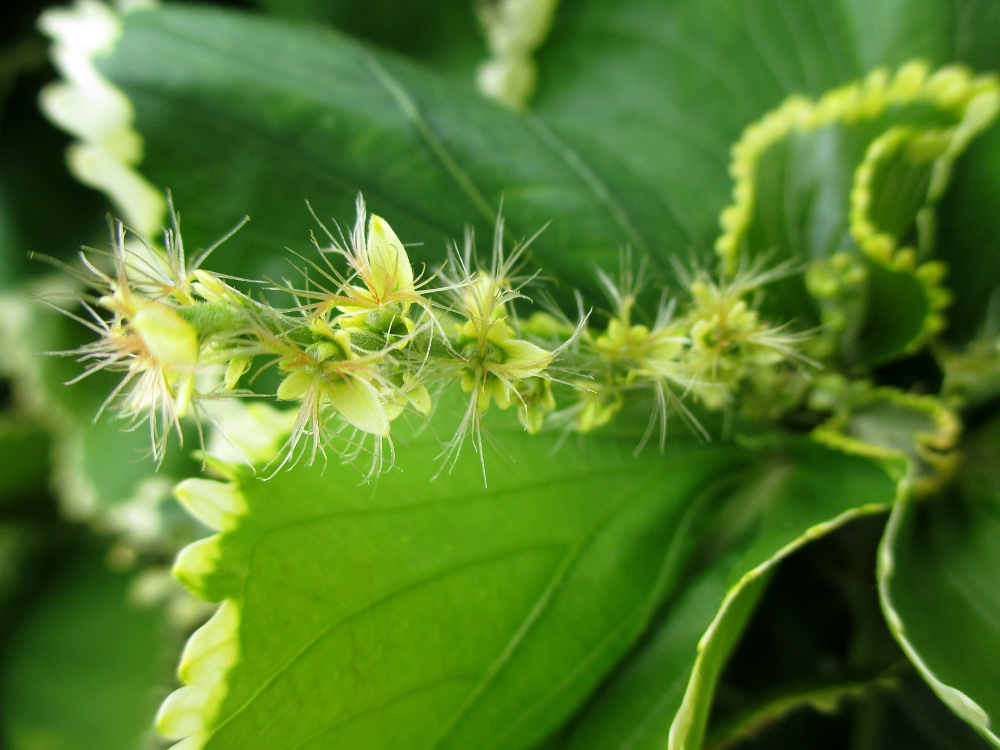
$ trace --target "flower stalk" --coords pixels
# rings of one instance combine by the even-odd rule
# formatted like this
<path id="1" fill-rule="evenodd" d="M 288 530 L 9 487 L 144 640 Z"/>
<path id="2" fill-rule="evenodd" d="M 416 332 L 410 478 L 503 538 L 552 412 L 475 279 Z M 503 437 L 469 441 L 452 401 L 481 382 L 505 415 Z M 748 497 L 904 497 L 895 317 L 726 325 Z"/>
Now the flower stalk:
<path id="1" fill-rule="evenodd" d="M 524 428 L 533 434 L 552 426 L 588 433 L 606 425 L 632 397 L 652 394 L 648 436 L 658 424 L 662 443 L 670 410 L 697 426 L 691 409 L 731 410 L 740 393 L 760 392 L 760 384 L 782 381 L 775 373 L 801 377 L 800 335 L 770 324 L 752 307 L 749 294 L 771 277 L 741 278 L 724 285 L 703 274 L 689 282 L 689 299 L 662 300 L 651 322 L 640 321 L 641 278 L 626 268 L 618 282 L 600 274 L 613 306 L 603 315 L 580 310 L 575 322 L 555 307 L 520 318 L 519 313 L 533 305 L 525 290 L 534 279 L 516 276 L 530 241 L 505 252 L 502 223 L 498 221 L 490 264 L 481 268 L 471 232 L 446 266 L 424 278 L 415 273 L 402 242 L 385 219 L 369 213 L 359 196 L 356 223 L 346 238 L 323 229 L 329 244 L 300 259 L 301 285 L 273 285 L 257 295 L 236 289 L 229 278 L 201 268 L 215 246 L 190 260 L 185 254 L 176 215 L 160 249 L 134 242 L 119 224 L 104 265 L 99 253 L 83 254 L 84 276 L 95 292 L 83 302 L 99 340 L 72 352 L 87 366 L 80 378 L 103 368 L 125 373 L 106 403 L 133 425 L 148 422 L 154 455 L 161 459 L 170 431 L 182 438 L 181 417 L 204 418 L 207 404 L 220 398 L 268 397 L 297 411 L 283 449 L 272 463 L 276 469 L 332 453 L 346 460 L 368 455 L 370 476 L 392 464 L 392 423 L 406 414 L 425 420 L 447 389 L 464 393 L 468 404 L 452 439 L 444 447 L 445 466 L 454 462 L 469 437 L 482 462 L 482 419 L 491 409 L 515 410 Z M 273 393 L 260 389 L 258 376 L 270 367 L 280 375 Z M 290 294 L 295 304 L 281 309 L 269 300 L 276 292 Z"/>

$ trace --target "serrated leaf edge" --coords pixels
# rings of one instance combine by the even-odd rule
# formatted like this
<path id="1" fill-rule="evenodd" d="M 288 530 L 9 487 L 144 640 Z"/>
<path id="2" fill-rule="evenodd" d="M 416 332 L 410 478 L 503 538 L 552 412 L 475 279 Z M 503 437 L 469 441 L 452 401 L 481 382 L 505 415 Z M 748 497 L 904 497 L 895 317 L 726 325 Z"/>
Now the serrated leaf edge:
<path id="1" fill-rule="evenodd" d="M 886 68 L 875 69 L 860 82 L 854 82 L 831 90 L 814 101 L 800 95 L 791 96 L 776 108 L 745 128 L 732 150 L 730 174 L 734 181 L 733 202 L 721 213 L 720 224 L 723 232 L 716 242 L 715 249 L 729 268 L 738 264 L 739 243 L 749 225 L 755 197 L 754 174 L 760 158 L 766 150 L 795 132 L 807 133 L 828 125 L 878 117 L 895 105 L 924 103 L 959 117 L 952 148 L 958 151 L 977 133 L 989 124 L 1000 110 L 1000 84 L 992 74 L 973 78 L 965 67 L 955 65 L 942 68 L 932 74 L 926 61 L 914 60 L 903 65 L 891 76 Z M 948 168 L 942 164 L 928 193 L 937 198 L 947 184 Z"/>
<path id="2" fill-rule="evenodd" d="M 961 434 L 962 426 L 959 416 L 938 397 L 904 392 L 891 387 L 880 387 L 865 391 L 848 407 L 811 431 L 811 437 L 819 443 L 847 454 L 862 456 L 884 461 L 902 461 L 909 465 L 911 459 L 905 452 L 884 446 L 876 445 L 846 434 L 845 430 L 854 409 L 882 400 L 924 413 L 932 419 L 936 429 L 932 432 L 919 432 L 914 435 L 914 447 L 918 457 L 936 471 L 932 476 L 915 478 L 911 476 L 912 490 L 919 496 L 937 489 L 951 476 L 957 465 L 958 456 L 953 451 Z"/>
<path id="3" fill-rule="evenodd" d="M 156 720 L 156 728 L 163 736 L 181 741 L 172 746 L 172 750 L 201 750 L 207 741 L 228 690 L 228 675 L 240 658 L 239 631 L 241 612 L 234 599 L 223 599 L 213 616 L 191 636 L 185 647 L 177 673 L 183 685 L 169 695 L 160 708 Z M 196 596 L 209 601 L 207 580 L 215 571 L 221 555 L 220 546 L 222 535 L 236 527 L 247 511 L 246 499 L 237 484 L 197 478 L 185 480 L 176 487 L 175 494 L 186 510 L 199 520 L 220 532 L 185 547 L 180 553 L 174 566 L 174 575 Z"/>
<path id="4" fill-rule="evenodd" d="M 814 101 L 796 94 L 746 128 L 732 149 L 730 173 L 734 181 L 731 204 L 722 211 L 720 221 L 722 232 L 714 246 L 725 267 L 731 271 L 738 267 L 741 241 L 751 222 L 756 193 L 754 177 L 760 158 L 769 148 L 794 133 L 807 133 L 835 123 L 846 124 L 883 115 L 891 106 L 921 103 L 954 115 L 958 122 L 948 129 L 936 129 L 930 134 L 940 140 L 941 155 L 935 159 L 925 201 L 917 219 L 923 237 L 929 236 L 933 225 L 933 205 L 946 189 L 954 162 L 974 136 L 986 128 L 1000 112 L 1000 81 L 992 74 L 973 76 L 965 67 L 953 64 L 933 72 L 926 61 L 912 59 L 891 74 L 885 67 L 872 70 L 863 80 L 835 88 Z M 896 271 L 909 271 L 925 288 L 930 309 L 921 327 L 904 351 L 915 351 L 946 325 L 942 311 L 950 301 L 950 293 L 940 284 L 945 270 L 939 262 L 920 263 L 915 248 L 899 248 L 897 238 L 879 230 L 867 212 L 871 202 L 870 184 L 878 162 L 904 137 L 902 128 L 891 128 L 871 143 L 861 164 L 856 168 L 851 189 L 849 231 L 865 257 Z"/>
<path id="5" fill-rule="evenodd" d="M 174 489 L 174 495 L 187 512 L 208 527 L 216 531 L 227 531 L 234 528 L 247 511 L 246 501 L 237 484 L 233 483 L 199 478 L 190 478 L 182 481 Z"/>
<path id="6" fill-rule="evenodd" d="M 855 170 L 849 200 L 849 232 L 868 260 L 898 272 L 908 272 L 923 286 L 929 309 L 919 330 L 903 351 L 912 352 L 918 349 L 933 335 L 945 327 L 946 319 L 943 313 L 951 301 L 951 294 L 941 283 L 946 274 L 946 266 L 939 261 L 918 262 L 922 252 L 915 247 L 900 247 L 896 237 L 878 228 L 870 212 L 873 195 L 872 185 L 881 163 L 916 141 L 923 141 L 924 147 L 941 152 L 933 161 L 931 182 L 925 200 L 916 217 L 919 244 L 929 248 L 934 226 L 934 204 L 947 183 L 941 176 L 950 172 L 951 163 L 957 158 L 969 138 L 958 135 L 967 132 L 964 128 L 960 126 L 944 129 L 919 130 L 910 126 L 893 126 L 870 143 L 861 163 Z M 962 148 L 955 147 L 961 142 Z"/>
<path id="7" fill-rule="evenodd" d="M 79 139 L 67 148 L 67 162 L 70 172 L 81 182 L 104 192 L 117 207 L 132 230 L 148 240 L 162 228 L 166 214 L 166 198 L 137 169 L 143 158 L 143 139 L 133 126 L 135 115 L 130 99 L 97 71 L 96 59 L 111 53 L 122 36 L 122 15 L 155 6 L 154 0 L 119 0 L 116 10 L 97 0 L 76 0 L 72 8 L 50 8 L 39 17 L 38 28 L 54 41 L 49 55 L 64 80 L 51 83 L 41 90 L 39 101 L 40 109 L 54 124 Z"/>

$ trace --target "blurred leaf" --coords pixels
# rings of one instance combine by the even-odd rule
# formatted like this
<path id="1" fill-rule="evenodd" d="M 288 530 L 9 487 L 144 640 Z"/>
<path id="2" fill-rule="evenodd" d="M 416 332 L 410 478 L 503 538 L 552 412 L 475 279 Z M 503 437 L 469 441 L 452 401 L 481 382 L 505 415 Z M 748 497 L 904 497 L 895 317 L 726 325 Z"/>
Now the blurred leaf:
<path id="1" fill-rule="evenodd" d="M 473 224 L 486 248 L 502 201 L 510 239 L 526 238 L 553 220 L 534 245 L 533 261 L 566 285 L 594 287 L 593 266 L 614 267 L 621 246 L 629 244 L 645 254 L 671 222 L 656 199 L 623 166 L 594 148 L 582 155 L 541 122 L 515 114 L 403 61 L 368 50 L 331 32 L 203 8 L 175 6 L 127 15 L 124 34 L 111 57 L 101 61 L 101 69 L 134 103 L 147 154 L 141 171 L 156 184 L 170 188 L 182 213 L 188 246 L 210 245 L 246 213 L 253 221 L 214 255 L 215 264 L 240 276 L 287 275 L 283 247 L 304 249 L 313 223 L 305 204 L 310 200 L 320 217 L 352 222 L 356 192 L 363 191 L 372 210 L 386 217 L 404 241 L 428 243 L 410 252 L 411 260 L 441 262 L 446 244 L 461 237 L 465 226 Z"/>
<path id="2" fill-rule="evenodd" d="M 934 67 L 958 60 L 986 70 L 998 67 L 1000 58 L 982 24 L 1000 20 L 996 5 L 989 0 L 964 0 L 950 5 L 931 0 L 892 0 L 874 5 L 863 0 L 764 0 L 725 3 L 686 0 L 664 3 L 654 0 L 578 0 L 561 4 L 552 36 L 539 53 L 540 82 L 534 110 L 562 129 L 580 135 L 618 156 L 651 184 L 677 215 L 685 217 L 689 236 L 671 237 L 660 246 L 675 251 L 709 247 L 718 229 L 718 214 L 730 198 L 729 149 L 745 127 L 793 93 L 815 97 L 878 66 L 896 67 L 913 58 L 925 59 Z"/>
<path id="3" fill-rule="evenodd" d="M 909 271 L 889 268 L 877 262 L 867 262 L 868 273 L 863 314 L 858 319 L 858 327 L 852 331 L 854 337 L 844 342 L 847 361 L 877 364 L 890 360 L 912 348 L 915 343 L 921 343 L 928 318 L 934 311 L 928 288 Z"/>
<path id="4" fill-rule="evenodd" d="M 13 608 L 28 576 L 26 570 L 41 545 L 39 529 L 19 521 L 0 517 L 0 626 L 10 619 L 9 607 Z M 0 636 L 5 631 L 0 628 Z"/>
<path id="5" fill-rule="evenodd" d="M 0 413 L 0 467 L 0 509 L 15 498 L 24 495 L 37 495 L 46 492 L 49 463 L 49 436 L 41 425 L 13 415 Z"/>
<path id="6" fill-rule="evenodd" d="M 874 256 L 854 225 L 859 179 L 871 168 L 869 216 L 873 229 L 895 239 L 897 248 L 913 244 L 925 252 L 932 243 L 925 206 L 933 206 L 932 172 L 939 167 L 919 136 L 951 119 L 924 106 L 896 105 L 880 116 L 855 112 L 804 133 L 803 118 L 764 118 L 791 96 L 817 98 L 839 86 L 861 79 L 876 65 L 893 69 L 914 58 L 938 67 L 954 61 L 997 62 L 995 53 L 986 53 L 970 20 L 979 11 L 996 18 L 995 7 L 977 1 L 944 6 L 934 0 L 904 0 L 880 5 L 877 10 L 854 0 L 788 2 L 781 0 L 722 4 L 683 0 L 665 5 L 654 0 L 584 1 L 562 5 L 553 36 L 540 54 L 541 84 L 535 111 L 554 125 L 621 158 L 655 190 L 684 229 L 680 234 L 665 234 L 655 250 L 673 257 L 694 250 L 704 265 L 714 263 L 709 250 L 719 229 L 719 213 L 732 202 L 750 201 L 746 227 L 736 239 L 739 263 L 765 258 L 769 266 L 786 259 L 796 268 L 839 251 L 866 254 L 867 281 L 844 285 L 855 298 L 847 308 L 835 310 L 836 324 L 822 316 L 799 274 L 769 286 L 765 302 L 769 313 L 838 332 L 847 365 L 883 363 L 923 343 L 937 325 L 943 294 L 892 259 Z M 752 164 L 729 148 L 753 122 L 758 140 L 787 125 L 792 130 L 763 149 Z M 874 146 L 892 135 L 903 145 L 876 154 Z M 734 192 L 729 178 L 742 170 L 751 172 Z M 982 200 L 996 206 L 1000 193 L 992 190 Z M 912 133 L 893 133 L 902 123 L 914 126 Z M 816 109 L 834 111 L 830 101 Z M 600 106 L 594 106 L 595 91 L 600 91 Z M 992 182 L 976 181 L 974 190 Z"/>
<path id="7" fill-rule="evenodd" d="M 948 311 L 949 326 L 947 336 L 962 344 L 982 333 L 1000 335 L 998 316 L 1000 309 L 1000 212 L 997 198 L 1000 194 L 1000 125 L 994 125 L 991 130 L 971 145 L 968 154 L 959 163 L 954 180 L 954 188 L 946 194 L 940 211 L 939 254 L 947 262 L 949 271 L 945 283 L 955 293 Z M 991 330 L 987 330 L 987 320 L 992 308 Z"/>
<path id="8" fill-rule="evenodd" d="M 38 90 L 54 75 L 45 63 L 43 39 L 33 39 L 29 49 L 36 57 L 22 63 L 11 81 L 12 91 L 3 103 L 0 121 L 0 288 L 8 288 L 23 279 L 42 274 L 50 270 L 46 265 L 28 257 L 31 252 L 63 259 L 73 257 L 82 245 L 93 241 L 96 236 L 107 236 L 104 218 L 107 204 L 99 193 L 76 182 L 67 172 L 64 153 L 70 139 L 42 117 L 37 105 Z M 0 52 L 0 60 L 13 51 Z"/>
<path id="9" fill-rule="evenodd" d="M 563 3 L 558 11 L 553 35 L 539 54 L 540 83 L 533 105 L 536 112 L 572 132 L 618 154 L 660 193 L 668 211 L 684 219 L 682 231 L 666 237 L 661 247 L 668 253 L 695 249 L 705 253 L 718 230 L 718 215 L 728 199 L 731 185 L 727 170 L 729 149 L 744 126 L 778 103 L 789 90 L 781 86 L 750 43 L 738 17 L 761 4 L 735 3 L 728 10 L 701 2 L 629 2 L 617 3 L 587 2 Z M 832 67 L 824 66 L 828 80 L 825 88 L 837 81 Z M 600 92 L 600 104 L 595 107 L 595 92 Z M 785 38 L 778 50 L 788 48 Z"/>
<path id="10" fill-rule="evenodd" d="M 8 750 L 91 750 L 97 745 L 106 750 L 138 750 L 149 733 L 155 707 L 167 672 L 165 642 L 159 610 L 138 610 L 126 604 L 127 576 L 108 572 L 98 555 L 92 554 L 71 560 L 41 598 L 26 613 L 4 647 L 2 679 L 2 740 Z"/>
<path id="11" fill-rule="evenodd" d="M 1000 421 L 995 420 L 972 438 L 967 448 L 969 462 L 961 496 L 940 497 L 922 506 L 911 501 L 898 506 L 893 513 L 879 557 L 880 592 L 887 621 L 901 646 L 939 697 L 995 746 L 1000 747 L 996 728 L 1000 711 L 1000 652 L 1000 591 L 996 584 L 1000 574 L 1000 478 Z"/>
<path id="12" fill-rule="evenodd" d="M 400 3 L 395 0 L 372 0 L 364 4 L 349 0 L 255 0 L 257 6 L 275 16 L 296 20 L 323 22 L 354 38 L 418 59 L 441 73 L 472 86 L 476 64 L 486 55 L 486 48 L 475 14 L 475 0 L 428 0 L 418 3 Z"/>
<path id="13" fill-rule="evenodd" d="M 0 182 L 0 288 L 7 288 L 17 283 L 24 274 L 24 263 L 20 249 L 26 246 L 16 225 L 12 207 L 4 189 L 2 182 Z"/>

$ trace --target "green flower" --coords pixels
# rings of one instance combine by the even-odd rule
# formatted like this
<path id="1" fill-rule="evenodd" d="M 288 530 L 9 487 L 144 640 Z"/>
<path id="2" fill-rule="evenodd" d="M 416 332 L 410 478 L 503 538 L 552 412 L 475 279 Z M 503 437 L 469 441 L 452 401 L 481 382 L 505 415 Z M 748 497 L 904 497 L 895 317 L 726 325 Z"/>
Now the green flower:
<path id="1" fill-rule="evenodd" d="M 376 384 L 381 379 L 375 367 L 378 358 L 369 356 L 361 357 L 353 351 L 348 331 L 334 331 L 334 340 L 317 343 L 305 350 L 290 344 L 293 351 L 282 358 L 279 366 L 289 373 L 280 384 L 276 394 L 279 400 L 301 400 L 300 417 L 293 429 L 293 442 L 307 430 L 321 444 L 325 413 L 331 407 L 349 423 L 361 431 L 381 437 L 389 437 L 389 421 L 380 388 Z"/>
<path id="2" fill-rule="evenodd" d="M 519 381 L 539 376 L 553 360 L 553 353 L 529 341 L 515 338 L 513 329 L 502 319 L 490 321 L 476 318 L 465 321 L 457 342 L 458 358 L 462 390 L 473 395 L 477 411 L 481 414 L 487 411 L 492 400 L 502 409 L 507 409 L 517 398 Z"/>
<path id="3" fill-rule="evenodd" d="M 337 314 L 331 322 L 342 328 L 365 329 L 380 333 L 405 335 L 414 329 L 414 323 L 408 315 L 412 305 L 427 307 L 428 303 L 419 292 L 406 250 L 388 222 L 375 214 L 369 216 L 360 194 L 357 201 L 357 217 L 347 248 L 340 247 L 331 233 L 327 233 L 333 243 L 333 250 L 346 258 L 352 274 L 346 278 L 326 260 L 326 267 L 312 264 L 326 278 L 337 283 L 337 289 L 314 292 L 290 289 L 299 297 L 316 299 L 314 317 L 320 319 L 336 309 Z"/>

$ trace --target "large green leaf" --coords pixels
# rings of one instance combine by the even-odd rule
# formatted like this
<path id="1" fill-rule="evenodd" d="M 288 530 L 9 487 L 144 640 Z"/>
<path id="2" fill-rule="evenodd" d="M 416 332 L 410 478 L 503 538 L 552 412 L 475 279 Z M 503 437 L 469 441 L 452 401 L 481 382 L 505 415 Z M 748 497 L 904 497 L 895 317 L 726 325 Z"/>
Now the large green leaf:
<path id="1" fill-rule="evenodd" d="M 167 733 L 192 734 L 207 748 L 239 747 L 254 738 L 276 748 L 347 747 L 524 748 L 539 740 L 575 708 L 637 636 L 686 568 L 700 558 L 714 559 L 706 578 L 668 618 L 666 651 L 676 657 L 637 689 L 645 709 L 661 700 L 664 680 L 682 688 L 661 718 L 662 740 L 690 679 L 680 735 L 701 734 L 717 673 L 753 604 L 759 576 L 793 548 L 858 514 L 883 509 L 895 494 L 895 483 L 879 464 L 806 443 L 743 452 L 672 444 L 666 456 L 633 456 L 630 442 L 594 438 L 551 456 L 552 440 L 501 431 L 501 441 L 514 463 L 493 465 L 489 489 L 484 489 L 474 460 L 434 482 L 436 442 L 425 439 L 396 446 L 402 472 L 383 476 L 372 492 L 354 488 L 350 469 L 297 469 L 266 482 L 244 481 L 239 488 L 195 483 L 183 486 L 178 495 L 195 514 L 225 531 L 181 554 L 177 573 L 199 596 L 225 602 L 216 619 L 193 641 L 181 673 L 191 684 L 167 704 L 161 726 Z M 637 699 L 633 696 L 587 709 L 595 732 L 620 732 Z M 844 479 L 839 488 L 809 483 L 827 466 Z M 708 628 L 706 651 L 697 658 L 695 645 Z"/>
<path id="2" fill-rule="evenodd" d="M 718 229 L 718 216 L 732 189 L 727 169 L 730 147 L 744 128 L 793 92 L 817 94 L 862 72 L 843 45 L 843 21 L 830 3 L 776 3 L 683 1 L 666 4 L 648 0 L 608 3 L 598 1 L 561 4 L 554 34 L 539 54 L 540 88 L 533 105 L 540 114 L 620 155 L 655 187 L 678 216 L 690 217 L 683 234 L 672 237 L 661 247 L 664 252 L 709 247 Z M 782 20 L 781 25 L 767 22 L 768 15 Z"/>
<path id="3" fill-rule="evenodd" d="M 764 587 L 768 572 L 795 550 L 859 516 L 886 511 L 896 495 L 896 486 L 882 464 L 802 442 L 764 456 L 753 470 L 742 474 L 714 521 L 726 532 L 720 554 L 665 612 L 652 634 L 626 661 L 583 712 L 560 746 L 569 750 L 700 748 L 717 678 Z M 838 476 L 838 483 L 831 484 L 827 477 Z"/>
<path id="4" fill-rule="evenodd" d="M 140 169 L 153 183 L 171 189 L 183 215 L 189 245 L 209 245 L 246 213 L 253 221 L 216 256 L 222 268 L 247 277 L 268 268 L 275 277 L 289 271 L 279 259 L 285 246 L 305 248 L 314 225 L 305 205 L 309 200 L 320 216 L 351 222 L 356 192 L 363 191 L 372 209 L 386 217 L 404 241 L 426 243 L 410 254 L 415 260 L 442 260 L 445 243 L 460 238 L 466 225 L 475 225 L 484 239 L 490 237 L 501 202 L 511 238 L 525 238 L 553 220 L 535 246 L 535 260 L 569 285 L 592 283 L 593 265 L 614 266 L 620 248 L 627 243 L 644 252 L 672 225 L 658 201 L 621 163 L 594 149 L 583 156 L 540 121 L 514 114 L 468 90 L 390 56 L 366 49 L 330 31 L 197 7 L 166 7 L 127 15 L 123 37 L 100 68 L 134 103 L 147 157 Z"/>
<path id="5" fill-rule="evenodd" d="M 594 439 L 553 454 L 553 439 L 526 437 L 522 431 L 499 430 L 496 435 L 511 458 L 493 460 L 486 489 L 473 456 L 433 482 L 440 445 L 428 437 L 397 443 L 399 470 L 382 476 L 374 489 L 357 488 L 354 468 L 298 468 L 267 481 L 247 480 L 239 486 L 245 504 L 238 518 L 228 519 L 205 503 L 214 496 L 199 483 L 182 486 L 178 496 L 206 520 L 229 530 L 182 553 L 176 570 L 183 581 L 203 598 L 227 600 L 216 619 L 193 641 L 181 672 L 190 682 L 164 710 L 164 731 L 199 736 L 207 748 L 245 747 L 252 742 L 275 748 L 523 748 L 540 739 L 574 708 L 643 629 L 664 596 L 674 586 L 697 538 L 692 526 L 710 498 L 714 478 L 742 462 L 730 450 L 676 447 L 666 458 L 650 453 L 635 458 L 633 442 Z M 219 674 L 226 643 L 240 656 L 227 675 Z"/>
<path id="6" fill-rule="evenodd" d="M 1000 421 L 995 421 L 971 439 L 960 494 L 937 498 L 923 507 L 911 502 L 900 504 L 894 511 L 879 555 L 879 582 L 884 612 L 893 634 L 930 686 L 951 709 L 999 748 L 1000 736 L 997 729 L 1000 716 L 1000 592 L 996 584 L 1000 574 L 1000 452 Z"/>

